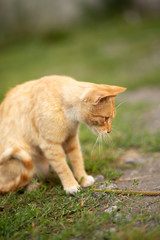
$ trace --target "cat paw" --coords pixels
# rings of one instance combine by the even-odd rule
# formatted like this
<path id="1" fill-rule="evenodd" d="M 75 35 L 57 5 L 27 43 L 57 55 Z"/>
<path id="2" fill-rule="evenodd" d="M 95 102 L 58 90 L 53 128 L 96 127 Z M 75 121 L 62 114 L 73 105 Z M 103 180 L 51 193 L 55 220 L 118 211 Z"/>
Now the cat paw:
<path id="1" fill-rule="evenodd" d="M 80 191 L 80 186 L 71 186 L 63 189 L 66 191 L 66 194 L 74 194 Z"/>
<path id="2" fill-rule="evenodd" d="M 93 177 L 89 175 L 84 179 L 84 180 L 81 185 L 84 187 L 88 187 L 93 185 L 95 181 Z"/>

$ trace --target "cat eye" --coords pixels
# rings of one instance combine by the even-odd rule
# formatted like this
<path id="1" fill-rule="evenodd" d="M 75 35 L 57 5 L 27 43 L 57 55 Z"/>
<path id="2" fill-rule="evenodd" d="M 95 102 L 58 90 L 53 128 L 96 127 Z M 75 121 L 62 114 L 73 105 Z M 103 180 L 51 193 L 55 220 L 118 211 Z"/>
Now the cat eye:
<path id="1" fill-rule="evenodd" d="M 105 121 L 106 121 L 110 118 L 108 116 L 105 116 Z"/>

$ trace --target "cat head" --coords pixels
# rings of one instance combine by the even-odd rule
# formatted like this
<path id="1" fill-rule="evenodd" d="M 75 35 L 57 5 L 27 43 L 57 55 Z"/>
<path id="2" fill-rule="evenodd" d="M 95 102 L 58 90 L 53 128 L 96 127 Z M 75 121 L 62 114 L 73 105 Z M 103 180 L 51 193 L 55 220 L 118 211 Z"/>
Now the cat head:
<path id="1" fill-rule="evenodd" d="M 110 133 L 112 128 L 112 122 L 115 117 L 116 113 L 115 104 L 115 97 L 120 93 L 126 90 L 126 88 L 117 86 L 103 85 L 95 85 L 95 87 L 87 88 L 84 90 L 81 96 L 81 108 L 80 115 L 81 121 L 85 123 L 92 131 L 94 134 L 98 135 L 102 133 Z"/>

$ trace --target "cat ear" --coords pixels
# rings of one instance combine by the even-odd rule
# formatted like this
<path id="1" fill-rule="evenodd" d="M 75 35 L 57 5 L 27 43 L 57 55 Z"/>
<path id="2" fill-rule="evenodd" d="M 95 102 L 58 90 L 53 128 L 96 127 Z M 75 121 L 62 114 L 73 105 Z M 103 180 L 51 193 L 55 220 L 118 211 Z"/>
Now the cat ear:
<path id="1" fill-rule="evenodd" d="M 110 97 L 116 97 L 117 95 L 118 94 L 126 90 L 126 88 L 115 86 L 101 85 L 102 88 L 101 89 L 103 88 L 103 90 L 91 89 L 90 88 L 85 90 L 82 95 L 81 98 L 84 101 L 92 103 L 94 105 L 96 105 L 105 98 Z"/>
<path id="2" fill-rule="evenodd" d="M 104 85 L 104 88 L 107 90 L 104 92 L 97 92 L 98 97 L 96 95 L 95 97 L 95 105 L 96 105 L 105 98 L 110 97 L 116 97 L 117 95 L 118 94 L 123 92 L 127 89 L 126 88 L 117 86 Z M 96 98 L 97 97 L 97 100 Z"/>
<path id="3" fill-rule="evenodd" d="M 81 99 L 85 102 L 89 102 L 94 105 L 96 105 L 103 99 L 107 97 L 112 97 L 110 96 L 115 97 L 116 95 L 117 94 L 113 94 L 106 91 L 97 90 L 93 89 L 95 90 L 91 89 L 86 89 L 83 93 L 81 97 Z"/>
<path id="4" fill-rule="evenodd" d="M 111 93 L 107 92 L 99 91 L 97 91 L 93 94 L 92 99 L 91 101 L 93 105 L 97 105 L 100 101 L 103 101 L 103 99 L 111 97 L 116 97 L 116 94 Z"/>
<path id="5" fill-rule="evenodd" d="M 125 91 L 127 88 L 122 87 L 118 86 L 107 86 L 107 92 L 108 90 L 111 94 L 112 93 L 116 95 Z"/>

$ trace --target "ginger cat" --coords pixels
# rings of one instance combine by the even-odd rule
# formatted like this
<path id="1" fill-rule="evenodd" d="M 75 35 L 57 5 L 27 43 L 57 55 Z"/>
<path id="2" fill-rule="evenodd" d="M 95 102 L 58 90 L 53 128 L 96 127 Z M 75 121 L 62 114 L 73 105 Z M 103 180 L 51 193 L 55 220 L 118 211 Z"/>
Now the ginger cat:
<path id="1" fill-rule="evenodd" d="M 30 179 L 37 173 L 47 174 L 50 165 L 58 175 L 66 192 L 71 194 L 77 192 L 79 187 L 79 181 L 81 186 L 85 187 L 90 186 L 94 183 L 94 177 L 88 176 L 85 170 L 82 155 L 78 138 L 78 130 L 80 121 L 84 123 L 97 135 L 111 132 L 111 125 L 115 115 L 114 99 L 117 94 L 123 92 L 126 88 L 116 86 L 102 85 L 84 82 L 79 82 L 67 76 L 55 76 L 44 77 L 38 80 L 29 81 L 23 84 L 17 86 L 8 92 L 0 107 L 0 192 L 5 193 L 16 189 L 29 183 Z M 67 156 L 72 166 L 73 174 L 67 164 L 65 155 Z"/>

